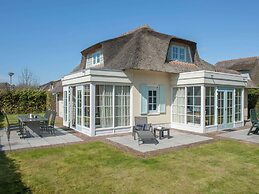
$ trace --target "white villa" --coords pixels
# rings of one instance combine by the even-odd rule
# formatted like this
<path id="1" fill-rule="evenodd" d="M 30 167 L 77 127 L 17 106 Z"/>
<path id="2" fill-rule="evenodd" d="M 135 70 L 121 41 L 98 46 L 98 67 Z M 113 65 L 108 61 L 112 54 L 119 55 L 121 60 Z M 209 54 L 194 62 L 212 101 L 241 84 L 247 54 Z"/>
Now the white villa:
<path id="1" fill-rule="evenodd" d="M 118 37 L 98 43 L 82 51 L 82 59 L 80 64 L 69 74 L 62 78 L 64 108 L 63 124 L 82 133 L 92 136 L 126 132 L 130 132 L 134 124 L 134 116 L 144 116 L 148 118 L 148 122 L 156 125 L 202 133 L 244 126 L 244 113 L 246 109 L 245 96 L 245 89 L 247 85 L 247 80 L 237 72 L 232 70 L 219 69 L 203 60 L 199 57 L 195 42 L 157 32 L 147 26 L 143 26 Z"/>

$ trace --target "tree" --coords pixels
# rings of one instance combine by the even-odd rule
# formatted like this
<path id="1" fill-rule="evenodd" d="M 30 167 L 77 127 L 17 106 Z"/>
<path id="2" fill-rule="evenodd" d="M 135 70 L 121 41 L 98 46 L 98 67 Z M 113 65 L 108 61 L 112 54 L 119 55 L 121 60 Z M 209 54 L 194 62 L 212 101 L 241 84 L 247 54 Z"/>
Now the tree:
<path id="1" fill-rule="evenodd" d="M 21 87 L 27 88 L 30 87 L 37 87 L 38 85 L 37 79 L 36 78 L 30 70 L 27 67 L 23 69 L 19 77 L 19 82 L 18 86 Z"/>

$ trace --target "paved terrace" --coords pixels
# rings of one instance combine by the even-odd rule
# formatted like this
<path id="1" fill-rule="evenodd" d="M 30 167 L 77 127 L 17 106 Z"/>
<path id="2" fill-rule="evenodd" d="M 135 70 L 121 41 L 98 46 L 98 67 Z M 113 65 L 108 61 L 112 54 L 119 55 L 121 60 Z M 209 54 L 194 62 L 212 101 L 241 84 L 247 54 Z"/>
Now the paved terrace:
<path id="1" fill-rule="evenodd" d="M 157 139 L 159 143 L 157 145 L 153 144 L 142 144 L 138 145 L 138 141 L 134 139 L 132 135 L 119 136 L 115 137 L 111 137 L 107 138 L 109 140 L 116 143 L 127 147 L 139 152 L 144 153 L 160 150 L 162 149 L 173 148 L 180 146 L 184 146 L 192 144 L 197 143 L 205 142 L 213 139 L 213 138 L 202 135 L 193 134 L 186 132 L 181 132 L 172 129 L 170 132 L 170 137 L 169 139 L 166 137 L 162 139 Z"/>
<path id="2" fill-rule="evenodd" d="M 218 135 L 218 136 L 228 138 L 244 141 L 248 142 L 255 143 L 259 144 L 259 135 L 253 134 L 247 135 L 247 134 L 249 130 L 249 128 L 245 129 L 239 130 L 236 130 L 229 132 Z"/>
<path id="3" fill-rule="evenodd" d="M 0 151 L 5 151 L 21 149 L 25 148 L 29 148 L 46 146 L 50 146 L 60 144 L 65 144 L 84 141 L 82 139 L 70 133 L 69 132 L 59 128 L 56 128 L 56 130 L 55 135 L 49 134 L 48 132 L 36 133 L 35 131 L 29 130 L 29 134 L 28 137 L 24 138 L 20 138 L 20 137 L 17 132 L 17 130 L 11 131 L 10 136 L 10 141 L 8 141 L 6 133 L 4 129 L 0 129 Z"/>

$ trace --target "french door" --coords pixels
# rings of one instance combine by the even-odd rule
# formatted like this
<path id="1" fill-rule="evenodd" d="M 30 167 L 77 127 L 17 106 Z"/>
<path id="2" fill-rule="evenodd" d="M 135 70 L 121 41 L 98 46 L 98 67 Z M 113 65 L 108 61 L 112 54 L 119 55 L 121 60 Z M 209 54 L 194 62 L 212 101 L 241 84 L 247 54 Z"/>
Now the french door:
<path id="1" fill-rule="evenodd" d="M 219 129 L 228 128 L 232 128 L 234 124 L 234 94 L 233 89 L 219 89 L 217 93 L 217 115 L 218 127 Z"/>

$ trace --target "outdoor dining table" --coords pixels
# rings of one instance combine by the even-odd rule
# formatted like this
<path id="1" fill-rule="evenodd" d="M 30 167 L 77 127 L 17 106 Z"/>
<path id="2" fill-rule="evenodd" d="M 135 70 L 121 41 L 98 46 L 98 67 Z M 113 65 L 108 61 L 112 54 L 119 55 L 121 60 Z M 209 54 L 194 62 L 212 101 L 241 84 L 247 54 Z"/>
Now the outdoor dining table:
<path id="1" fill-rule="evenodd" d="M 17 116 L 17 117 L 19 124 L 19 126 L 21 130 L 24 130 L 24 126 L 26 126 L 31 125 L 35 123 L 46 122 L 48 121 L 47 118 L 44 117 L 39 115 L 35 115 L 32 117 L 31 117 L 28 115 L 21 115 Z"/>

